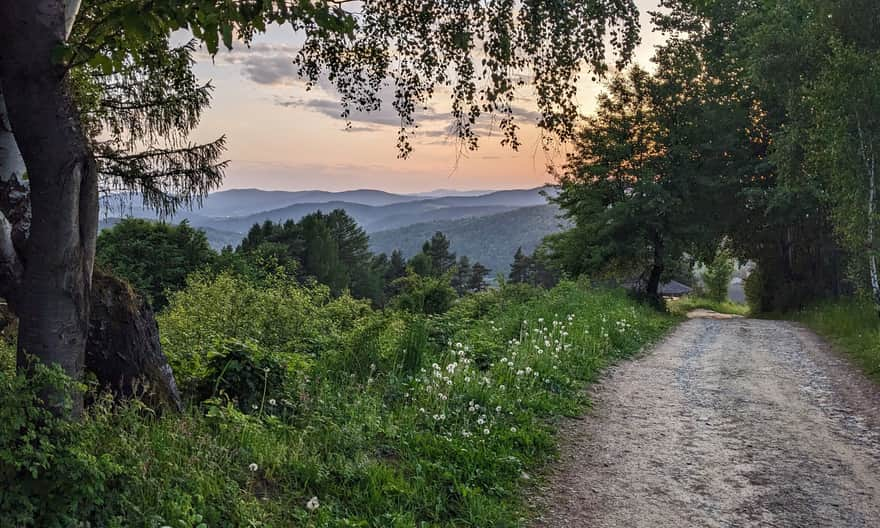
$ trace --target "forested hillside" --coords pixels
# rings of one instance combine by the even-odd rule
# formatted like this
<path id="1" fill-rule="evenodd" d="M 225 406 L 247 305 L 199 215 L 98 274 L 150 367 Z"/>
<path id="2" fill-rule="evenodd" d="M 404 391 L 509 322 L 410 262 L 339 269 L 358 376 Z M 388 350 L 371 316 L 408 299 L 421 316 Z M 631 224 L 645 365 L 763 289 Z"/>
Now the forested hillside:
<path id="1" fill-rule="evenodd" d="M 507 277 L 517 248 L 531 254 L 540 244 L 545 237 L 566 228 L 568 221 L 560 218 L 560 210 L 554 204 L 533 207 L 523 208 L 508 212 L 489 216 L 448 221 L 419 223 L 398 229 L 370 233 L 370 247 L 376 252 L 389 253 L 395 249 L 401 250 L 404 256 L 412 256 L 420 250 L 422 242 L 436 232 L 442 232 L 451 240 L 451 251 L 480 261 L 492 270 L 493 277 L 497 272 Z"/>

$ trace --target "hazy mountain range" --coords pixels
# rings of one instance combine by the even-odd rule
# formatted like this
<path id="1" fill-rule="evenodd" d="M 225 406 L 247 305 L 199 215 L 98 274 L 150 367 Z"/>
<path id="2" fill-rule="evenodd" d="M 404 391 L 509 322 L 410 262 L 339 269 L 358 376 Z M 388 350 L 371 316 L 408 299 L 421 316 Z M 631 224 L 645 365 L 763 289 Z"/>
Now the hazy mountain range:
<path id="1" fill-rule="evenodd" d="M 435 191 L 417 194 L 397 194 L 368 189 L 339 192 L 317 191 L 269 191 L 253 189 L 228 190 L 210 194 L 198 208 L 181 212 L 164 220 L 175 223 L 187 219 L 191 225 L 204 230 L 214 248 L 237 244 L 254 224 L 266 221 L 283 222 L 290 219 L 296 221 L 308 214 L 320 210 L 344 209 L 369 233 L 373 251 L 390 253 L 393 249 L 401 249 L 407 257 L 419 251 L 423 242 L 437 231 L 445 232 L 452 242 L 452 250 L 481 262 L 494 270 L 505 273 L 518 246 L 530 252 L 545 235 L 561 230 L 557 206 L 548 204 L 547 197 L 557 192 L 551 186 L 531 189 L 496 191 Z M 123 217 L 159 219 L 155 212 L 143 207 L 139 195 L 105 197 L 102 206 L 102 227 L 112 226 Z"/>

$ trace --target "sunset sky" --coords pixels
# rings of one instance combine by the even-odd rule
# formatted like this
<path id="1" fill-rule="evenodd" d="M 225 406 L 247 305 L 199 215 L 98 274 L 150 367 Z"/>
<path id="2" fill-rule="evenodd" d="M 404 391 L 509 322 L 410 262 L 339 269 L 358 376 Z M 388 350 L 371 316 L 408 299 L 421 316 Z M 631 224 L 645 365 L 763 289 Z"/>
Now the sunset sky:
<path id="1" fill-rule="evenodd" d="M 539 132 L 533 125 L 535 108 L 528 103 L 529 91 L 520 94 L 526 99 L 519 110 L 522 146 L 518 152 L 500 146 L 498 134 L 481 138 L 479 151 L 461 154 L 455 140 L 442 133 L 449 124 L 441 118 L 445 100 L 438 95 L 431 112 L 416 115 L 421 135 L 413 139 L 415 150 L 407 160 L 398 159 L 396 116 L 389 104 L 377 113 L 354 117 L 351 130 L 346 130 L 335 94 L 318 88 L 306 93 L 291 61 L 296 49 L 296 37 L 289 29 L 276 28 L 255 41 L 250 49 L 240 46 L 231 52 L 221 51 L 213 61 L 203 53 L 195 70 L 203 80 L 212 82 L 215 87 L 211 108 L 205 112 L 195 139 L 208 141 L 226 133 L 228 141 L 227 159 L 231 160 L 223 188 L 251 188 L 294 190 L 320 189 L 333 191 L 364 188 L 373 188 L 396 192 L 417 192 L 438 189 L 500 189 L 534 187 L 551 181 L 547 168 L 548 154 L 541 149 Z M 647 66 L 654 47 L 662 38 L 652 30 L 647 10 L 656 9 L 657 0 L 637 0 L 641 13 L 642 41 L 635 58 L 637 63 Z M 581 85 L 578 97 L 583 113 L 589 113 L 601 88 L 587 79 Z"/>

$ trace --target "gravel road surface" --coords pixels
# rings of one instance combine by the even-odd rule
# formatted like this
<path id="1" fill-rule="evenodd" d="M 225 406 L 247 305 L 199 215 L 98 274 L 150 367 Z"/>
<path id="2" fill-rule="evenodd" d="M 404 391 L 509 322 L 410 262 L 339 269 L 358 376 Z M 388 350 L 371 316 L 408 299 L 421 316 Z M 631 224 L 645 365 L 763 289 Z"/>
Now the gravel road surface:
<path id="1" fill-rule="evenodd" d="M 880 391 L 869 381 L 807 329 L 785 322 L 742 319 L 695 318 L 684 323 L 647 354 L 612 368 L 592 390 L 594 406 L 587 416 L 564 424 L 561 461 L 536 500 L 539 528 L 840 527 L 880 527 Z"/>

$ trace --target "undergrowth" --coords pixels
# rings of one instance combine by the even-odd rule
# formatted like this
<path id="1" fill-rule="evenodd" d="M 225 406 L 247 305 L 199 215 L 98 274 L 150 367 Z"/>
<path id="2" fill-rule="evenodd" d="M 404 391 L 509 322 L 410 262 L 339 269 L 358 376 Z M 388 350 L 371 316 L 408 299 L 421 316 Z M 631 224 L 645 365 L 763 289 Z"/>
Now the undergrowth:
<path id="1" fill-rule="evenodd" d="M 333 300 L 319 292 L 297 292 L 277 283 L 258 290 L 224 277 L 198 280 L 173 300 L 161 320 L 165 346 L 186 387 L 188 404 L 184 414 L 157 414 L 135 401 L 121 405 L 100 397 L 79 423 L 63 422 L 40 410 L 40 392 L 18 375 L 0 371 L 0 526 L 214 527 L 219 526 L 385 527 L 522 526 L 526 523 L 522 495 L 530 475 L 555 455 L 556 441 L 550 418 L 583 412 L 583 387 L 607 364 L 635 352 L 662 335 L 674 321 L 615 292 L 594 291 L 568 281 L 549 291 L 513 286 L 464 298 L 445 314 L 429 318 L 370 310 L 346 298 Z M 228 319 L 238 310 L 248 310 L 247 318 Z"/>

